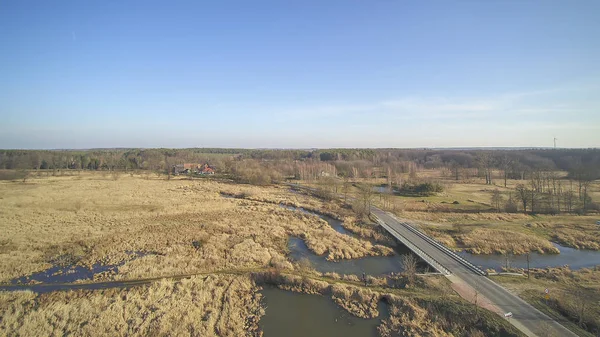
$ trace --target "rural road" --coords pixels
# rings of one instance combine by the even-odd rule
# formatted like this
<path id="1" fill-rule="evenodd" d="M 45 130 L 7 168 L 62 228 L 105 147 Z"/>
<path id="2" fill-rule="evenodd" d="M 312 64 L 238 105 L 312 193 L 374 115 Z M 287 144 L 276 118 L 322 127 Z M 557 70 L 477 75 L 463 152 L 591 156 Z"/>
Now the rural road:
<path id="1" fill-rule="evenodd" d="M 418 247 L 451 272 L 454 278 L 459 279 L 477 291 L 478 293 L 486 298 L 494 305 L 504 312 L 512 312 L 513 317 L 508 320 L 528 336 L 545 336 L 549 334 L 555 336 L 578 336 L 518 297 L 485 276 L 480 275 L 465 266 L 452 257 L 418 235 L 407 229 L 405 225 L 380 209 L 372 207 L 372 213 L 394 230 Z"/>

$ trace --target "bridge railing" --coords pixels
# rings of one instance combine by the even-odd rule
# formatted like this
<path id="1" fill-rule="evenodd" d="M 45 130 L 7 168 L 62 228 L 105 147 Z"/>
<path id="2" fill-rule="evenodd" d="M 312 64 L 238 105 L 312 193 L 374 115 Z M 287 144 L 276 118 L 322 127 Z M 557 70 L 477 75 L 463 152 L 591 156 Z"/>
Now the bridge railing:
<path id="1" fill-rule="evenodd" d="M 487 273 L 476 266 L 456 253 L 434 239 L 423 233 L 409 224 L 403 221 L 397 219 L 399 223 L 409 230 L 422 238 L 438 248 L 448 255 L 467 267 L 474 272 L 483 276 L 487 275 Z"/>
<path id="2" fill-rule="evenodd" d="M 423 251 L 416 246 L 394 229 L 388 225 L 382 220 L 375 216 L 378 223 L 392 234 L 396 233 L 395 237 L 399 240 L 416 254 L 424 260 L 435 269 L 439 272 L 445 275 L 449 275 L 452 273 L 444 267 L 428 254 Z"/>

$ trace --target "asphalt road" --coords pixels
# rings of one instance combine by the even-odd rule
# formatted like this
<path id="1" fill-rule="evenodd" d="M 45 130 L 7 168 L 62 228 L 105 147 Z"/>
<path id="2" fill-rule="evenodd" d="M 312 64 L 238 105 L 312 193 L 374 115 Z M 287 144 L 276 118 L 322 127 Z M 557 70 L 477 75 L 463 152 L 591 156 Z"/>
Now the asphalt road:
<path id="1" fill-rule="evenodd" d="M 550 329 L 554 336 L 578 336 L 572 332 L 507 290 L 485 276 L 479 275 L 437 247 L 411 231 L 398 221 L 381 210 L 373 207 L 371 212 L 385 223 L 414 244 L 447 269 L 455 276 L 473 288 L 504 312 L 512 312 L 513 317 L 509 319 L 515 326 L 528 335 L 533 336 L 547 336 Z"/>

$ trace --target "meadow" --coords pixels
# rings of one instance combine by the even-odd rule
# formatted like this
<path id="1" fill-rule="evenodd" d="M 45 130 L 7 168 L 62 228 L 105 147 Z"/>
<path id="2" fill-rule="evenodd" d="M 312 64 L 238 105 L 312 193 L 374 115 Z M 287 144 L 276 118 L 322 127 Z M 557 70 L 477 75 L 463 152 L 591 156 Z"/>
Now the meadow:
<path id="1" fill-rule="evenodd" d="M 596 223 L 600 218 L 597 212 L 582 214 L 562 212 L 558 214 L 526 213 L 521 210 L 513 212 L 495 209 L 491 201 L 493 192 L 498 189 L 502 202 L 502 208 L 509 197 L 516 198 L 515 186 L 528 181 L 508 179 L 506 188 L 502 179 L 495 179 L 492 185 L 485 184 L 483 178 L 474 177 L 457 181 L 440 170 L 421 170 L 411 178 L 407 173 L 401 176 L 400 181 L 431 181 L 443 186 L 442 192 L 425 195 L 407 195 L 399 193 L 390 193 L 386 186 L 387 182 L 386 178 L 362 178 L 350 180 L 351 187 L 347 191 L 348 196 L 361 197 L 360 186 L 370 186 L 375 189 L 382 188 L 371 196 L 372 204 L 392 213 L 399 218 L 417 225 L 424 231 L 450 248 L 467 251 L 476 254 L 525 254 L 529 252 L 537 252 L 543 254 L 555 254 L 559 252 L 550 242 L 555 242 L 565 246 L 580 249 L 600 250 L 600 228 Z M 593 181 L 587 190 L 593 200 L 600 200 L 600 181 Z M 319 188 L 332 188 L 317 182 L 306 180 L 303 184 Z M 565 172 L 555 172 L 558 177 L 565 177 Z M 338 183 L 338 192 L 342 190 L 341 183 Z M 563 180 L 564 187 L 568 185 L 568 180 Z"/>
<path id="2" fill-rule="evenodd" d="M 58 264 L 88 266 L 96 264 L 122 264 L 117 273 L 98 273 L 92 281 L 157 279 L 129 288 L 39 293 L 28 291 L 0 291 L 0 330 L 9 335 L 122 335 L 261 336 L 258 323 L 264 313 L 260 291 L 262 287 L 275 285 L 287 290 L 326 296 L 349 312 L 359 317 L 375 317 L 379 300 L 388 303 L 391 315 L 382 321 L 378 331 L 384 337 L 402 332 L 408 336 L 479 336 L 489 334 L 520 335 L 514 328 L 491 312 L 479 310 L 452 291 L 447 281 L 441 276 L 418 277 L 412 281 L 400 275 L 392 285 L 388 279 L 368 277 L 366 285 L 355 275 L 320 274 L 304 263 L 291 261 L 287 256 L 287 241 L 290 236 L 301 237 L 313 252 L 334 260 L 393 254 L 391 246 L 372 242 L 394 243 L 375 227 L 364 224 L 340 201 L 329 201 L 294 192 L 284 185 L 254 186 L 216 179 L 189 179 L 183 176 L 166 180 L 164 176 L 141 174 L 71 172 L 63 175 L 34 177 L 27 180 L 6 180 L 0 182 L 0 279 L 2 283 L 43 270 Z M 333 216 L 344 221 L 344 225 L 360 235 L 355 237 L 339 233 L 317 216 L 287 209 L 279 205 L 291 205 Z M 459 320 L 455 312 L 461 312 L 472 318 Z"/>

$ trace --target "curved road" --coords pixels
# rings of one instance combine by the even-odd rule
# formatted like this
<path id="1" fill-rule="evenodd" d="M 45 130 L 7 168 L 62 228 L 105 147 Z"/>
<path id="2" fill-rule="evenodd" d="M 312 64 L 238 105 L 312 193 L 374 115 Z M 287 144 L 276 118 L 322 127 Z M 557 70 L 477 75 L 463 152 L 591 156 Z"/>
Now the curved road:
<path id="1" fill-rule="evenodd" d="M 372 213 L 395 231 L 392 235 L 400 235 L 414 244 L 447 269 L 455 277 L 467 284 L 504 312 L 512 312 L 514 317 L 509 319 L 511 323 L 528 336 L 546 336 L 551 331 L 552 336 L 578 336 L 518 297 L 485 276 L 479 275 L 448 254 L 413 232 L 407 229 L 405 225 L 378 208 L 372 207 Z"/>

